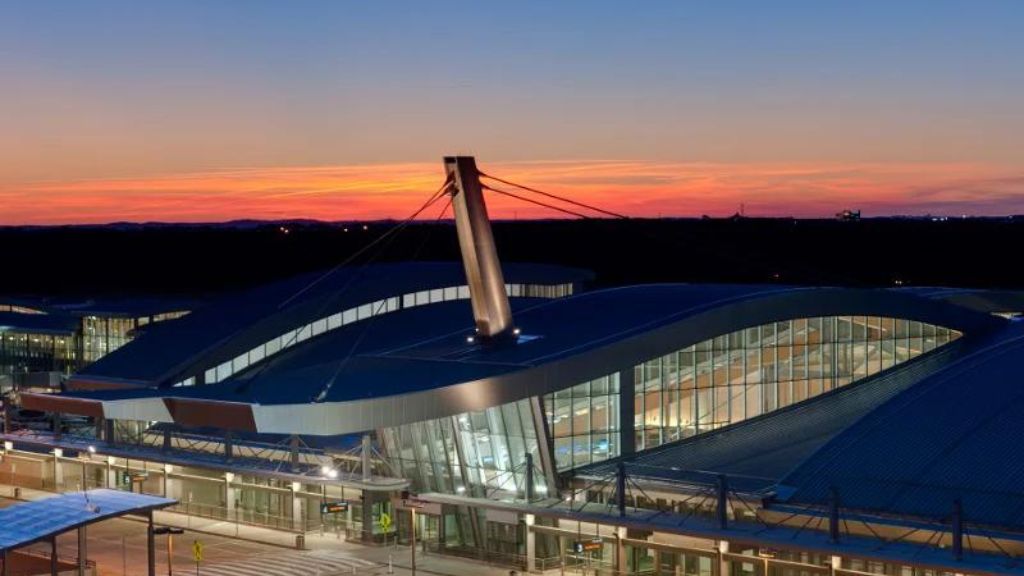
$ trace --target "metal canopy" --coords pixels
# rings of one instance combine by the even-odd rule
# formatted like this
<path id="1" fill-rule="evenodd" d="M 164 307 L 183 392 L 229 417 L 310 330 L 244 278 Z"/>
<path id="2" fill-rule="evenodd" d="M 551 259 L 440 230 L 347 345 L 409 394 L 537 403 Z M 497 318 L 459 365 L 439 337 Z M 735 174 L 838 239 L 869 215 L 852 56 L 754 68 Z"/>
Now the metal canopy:
<path id="1" fill-rule="evenodd" d="M 0 552 L 25 546 L 86 525 L 126 514 L 141 513 L 173 505 L 177 500 L 153 496 L 106 489 L 97 489 L 82 493 L 68 493 L 40 500 L 17 504 L 0 510 Z"/>

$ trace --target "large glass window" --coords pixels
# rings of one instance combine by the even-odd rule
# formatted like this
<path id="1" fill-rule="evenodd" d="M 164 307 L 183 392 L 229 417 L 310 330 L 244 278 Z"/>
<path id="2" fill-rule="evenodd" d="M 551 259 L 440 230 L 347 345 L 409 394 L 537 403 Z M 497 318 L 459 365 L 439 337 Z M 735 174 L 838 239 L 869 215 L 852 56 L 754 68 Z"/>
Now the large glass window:
<path id="1" fill-rule="evenodd" d="M 641 450 L 717 428 L 781 408 L 874 374 L 948 343 L 962 335 L 954 330 L 914 321 L 875 317 L 847 316 L 796 319 L 749 328 L 714 338 L 635 366 L 634 425 L 636 449 Z M 558 463 L 569 463 L 564 457 Z"/>
<path id="2" fill-rule="evenodd" d="M 619 374 L 615 373 L 544 396 L 543 403 L 549 428 L 553 441 L 555 466 L 559 471 L 605 460 L 619 454 L 618 437 L 620 429 L 619 414 Z"/>
<path id="3" fill-rule="evenodd" d="M 522 400 L 484 410 L 384 429 L 383 438 L 388 455 L 400 473 L 414 482 L 418 490 L 443 492 L 485 497 L 501 494 L 515 494 L 521 496 L 525 493 L 526 453 L 532 454 L 535 490 L 541 494 L 546 488 L 536 433 L 529 400 Z"/>

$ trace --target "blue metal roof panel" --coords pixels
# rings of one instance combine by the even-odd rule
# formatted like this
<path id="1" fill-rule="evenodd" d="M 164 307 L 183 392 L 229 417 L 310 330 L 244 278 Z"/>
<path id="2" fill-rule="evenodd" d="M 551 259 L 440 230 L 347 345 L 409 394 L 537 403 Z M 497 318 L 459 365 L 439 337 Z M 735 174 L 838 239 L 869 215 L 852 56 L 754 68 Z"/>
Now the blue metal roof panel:
<path id="1" fill-rule="evenodd" d="M 171 499 L 107 489 L 99 489 L 81 493 L 67 493 L 40 500 L 16 504 L 0 510 L 0 550 L 7 550 L 23 546 L 84 525 L 129 513 L 134 513 L 173 505 L 176 501 Z"/>
<path id="2" fill-rule="evenodd" d="M 909 515 L 940 520 L 950 517 L 954 499 L 961 498 L 967 522 L 1024 528 L 1024 444 L 1020 441 L 1024 428 L 1024 387 L 1020 386 L 1024 364 L 1024 325 L 1014 323 L 985 346 L 898 395 L 838 435 L 781 482 L 796 489 L 789 501 L 811 503 L 825 503 L 832 485 L 838 489 L 844 507 L 883 513 Z"/>

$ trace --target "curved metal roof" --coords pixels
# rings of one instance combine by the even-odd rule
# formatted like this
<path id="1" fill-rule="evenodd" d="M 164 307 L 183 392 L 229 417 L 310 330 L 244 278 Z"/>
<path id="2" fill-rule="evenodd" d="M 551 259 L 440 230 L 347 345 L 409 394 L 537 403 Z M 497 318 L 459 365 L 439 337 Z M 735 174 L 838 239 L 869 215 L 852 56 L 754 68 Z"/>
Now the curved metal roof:
<path id="1" fill-rule="evenodd" d="M 965 522 L 1024 528 L 1024 401 L 1024 323 L 1016 322 L 949 367 L 923 379 L 846 428 L 780 482 L 795 489 L 789 501 L 812 503 L 825 501 L 832 486 L 838 489 L 844 508 L 874 511 L 942 520 L 951 516 L 954 500 L 961 499 Z"/>
<path id="2" fill-rule="evenodd" d="M 462 264 L 457 262 L 415 262 L 354 267 L 303 275 L 212 301 L 189 315 L 171 322 L 149 326 L 139 338 L 82 370 L 72 378 L 70 385 L 75 388 L 79 383 L 104 382 L 152 386 L 168 385 L 230 359 L 275 336 L 342 309 L 412 292 L 460 285 L 466 283 Z M 508 264 L 504 266 L 506 282 L 541 284 L 577 283 L 589 280 L 593 274 L 584 270 L 537 264 Z"/>
<path id="3" fill-rule="evenodd" d="M 473 324 L 466 302 L 450 302 L 396 312 L 342 328 L 305 341 L 261 365 L 219 384 L 166 390 L 112 391 L 74 394 L 67 402 L 101 403 L 105 417 L 176 422 L 194 426 L 212 424 L 203 418 L 218 418 L 219 424 L 257 431 L 325 435 L 343 434 L 472 411 L 558 390 L 618 370 L 716 336 L 754 325 L 793 318 L 841 315 L 875 315 L 913 319 L 954 328 L 965 333 L 986 332 L 1003 325 L 1005 320 L 954 306 L 944 302 L 888 290 L 719 285 L 649 285 L 598 291 L 540 303 L 521 300 L 515 312 L 515 322 L 524 332 L 519 345 L 489 349 L 465 342 Z M 226 421 L 223 417 L 229 407 L 236 417 Z"/>

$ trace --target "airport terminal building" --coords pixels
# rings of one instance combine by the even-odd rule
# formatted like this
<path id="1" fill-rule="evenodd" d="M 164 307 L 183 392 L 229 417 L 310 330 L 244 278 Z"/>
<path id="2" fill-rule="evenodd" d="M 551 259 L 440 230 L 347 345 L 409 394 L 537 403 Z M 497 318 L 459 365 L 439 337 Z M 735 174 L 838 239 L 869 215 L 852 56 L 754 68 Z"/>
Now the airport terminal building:
<path id="1" fill-rule="evenodd" d="M 588 271 L 545 265 L 499 263 L 471 161 L 455 157 L 447 162 L 464 262 L 414 262 L 347 267 L 278 283 L 196 306 L 189 314 L 149 326 L 137 338 L 71 374 L 60 393 L 23 390 L 8 413 L 1 477 L 62 491 L 96 485 L 144 491 L 179 499 L 182 511 L 296 531 L 335 529 L 367 542 L 408 538 L 412 526 L 425 549 L 495 561 L 533 571 L 582 569 L 601 574 L 1009 574 L 1024 571 L 1024 417 L 1022 295 L 1014 292 L 940 289 L 865 289 L 763 285 L 646 285 L 593 289 Z"/>

